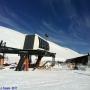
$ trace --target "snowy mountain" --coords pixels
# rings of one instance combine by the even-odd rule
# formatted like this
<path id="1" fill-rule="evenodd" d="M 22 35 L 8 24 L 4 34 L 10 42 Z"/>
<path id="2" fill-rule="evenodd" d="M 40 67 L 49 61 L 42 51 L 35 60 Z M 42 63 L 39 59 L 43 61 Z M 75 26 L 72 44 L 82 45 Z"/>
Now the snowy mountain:
<path id="1" fill-rule="evenodd" d="M 22 48 L 23 48 L 24 41 L 25 37 L 25 35 L 21 33 L 11 29 L 4 27 L 0 26 L 0 42 L 2 40 L 7 43 L 5 44 L 9 47 Z"/>
<path id="2" fill-rule="evenodd" d="M 73 58 L 81 56 L 81 54 L 79 54 L 79 53 L 74 51 L 74 50 L 64 47 L 58 45 L 54 43 L 49 41 L 50 45 L 50 51 L 56 53 L 56 60 L 63 61 L 65 61 L 67 59 Z"/>
<path id="3" fill-rule="evenodd" d="M 19 32 L 17 32 L 14 30 L 4 27 L 0 26 L 0 42 L 2 39 L 5 43 L 6 41 L 6 46 L 11 47 L 18 48 L 22 49 L 23 47 L 25 36 L 25 35 Z M 9 63 L 16 62 L 18 62 L 19 58 L 18 55 L 10 54 L 5 54 L 6 60 L 5 61 Z M 13 59 L 13 57 L 14 57 L 14 58 Z M 8 60 L 7 61 L 7 59 L 8 59 Z"/>
<path id="4" fill-rule="evenodd" d="M 5 41 L 7 46 L 11 47 L 18 48 L 22 49 L 24 44 L 25 37 L 26 35 L 11 29 L 4 27 L 0 26 L 0 42 L 1 40 Z M 56 44 L 50 41 L 48 41 L 50 46 L 50 52 L 52 52 L 56 53 L 56 58 L 55 59 L 59 61 L 66 61 L 64 60 L 68 59 L 81 56 L 82 55 L 68 48 L 63 47 Z M 44 57 L 43 60 L 47 60 L 45 59 L 50 60 L 52 59 L 49 57 L 45 58 L 47 57 Z M 10 55 L 11 57 L 16 56 L 18 55 Z M 11 59 L 12 61 L 12 58 Z"/>

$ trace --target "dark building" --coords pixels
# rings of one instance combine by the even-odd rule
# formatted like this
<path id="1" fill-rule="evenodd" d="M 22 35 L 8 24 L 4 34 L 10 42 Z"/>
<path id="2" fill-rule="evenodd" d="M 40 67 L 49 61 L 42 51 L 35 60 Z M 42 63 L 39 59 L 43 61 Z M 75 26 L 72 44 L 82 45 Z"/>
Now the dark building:
<path id="1" fill-rule="evenodd" d="M 38 49 L 49 50 L 49 43 L 47 42 L 48 41 L 42 38 L 36 34 L 34 35 L 27 35 L 25 38 L 24 47 L 22 48 L 27 49 Z"/>
<path id="2" fill-rule="evenodd" d="M 84 56 L 78 57 L 66 60 L 65 64 L 66 63 L 68 67 L 68 68 L 72 70 L 77 69 L 78 69 L 78 65 L 82 65 L 86 66 L 84 65 L 90 66 L 90 55 L 86 55 Z"/>
<path id="3" fill-rule="evenodd" d="M 78 57 L 66 60 L 66 63 L 72 63 L 85 65 L 90 64 L 90 55 L 86 55 L 84 56 Z"/>

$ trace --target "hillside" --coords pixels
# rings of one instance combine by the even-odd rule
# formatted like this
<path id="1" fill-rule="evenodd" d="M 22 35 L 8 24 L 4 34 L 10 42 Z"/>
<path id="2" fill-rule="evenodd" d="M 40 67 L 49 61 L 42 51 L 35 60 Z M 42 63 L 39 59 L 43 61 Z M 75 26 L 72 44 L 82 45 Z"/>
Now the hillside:
<path id="1" fill-rule="evenodd" d="M 25 37 L 25 35 L 21 33 L 11 29 L 4 27 L 0 26 L 0 42 L 2 40 L 7 43 L 5 44 L 10 47 L 19 48 L 21 48 L 22 50 L 23 46 Z"/>
<path id="2" fill-rule="evenodd" d="M 25 34 L 23 34 L 14 30 L 10 29 L 9 29 L 5 27 L 0 26 L 0 42 L 1 40 L 5 41 L 7 46 L 17 48 L 23 49 L 24 42 L 25 38 Z M 48 41 L 50 46 L 50 52 L 52 52 L 56 53 L 56 60 L 63 61 L 65 61 L 67 59 L 81 56 L 82 55 L 68 48 L 60 46 L 50 41 Z M 16 55 L 7 55 L 12 57 L 11 60 L 13 59 L 13 56 L 19 57 Z M 51 58 L 46 58 L 46 57 L 42 59 L 46 60 L 44 59 L 51 60 Z"/>

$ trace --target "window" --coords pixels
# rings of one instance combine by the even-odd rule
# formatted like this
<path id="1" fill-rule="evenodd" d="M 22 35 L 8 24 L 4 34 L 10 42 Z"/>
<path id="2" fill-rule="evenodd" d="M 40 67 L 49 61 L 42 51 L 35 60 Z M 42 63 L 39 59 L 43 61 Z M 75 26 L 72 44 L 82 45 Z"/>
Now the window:
<path id="1" fill-rule="evenodd" d="M 49 43 L 48 42 L 44 40 L 39 37 L 39 48 L 46 49 L 44 50 L 49 50 Z"/>

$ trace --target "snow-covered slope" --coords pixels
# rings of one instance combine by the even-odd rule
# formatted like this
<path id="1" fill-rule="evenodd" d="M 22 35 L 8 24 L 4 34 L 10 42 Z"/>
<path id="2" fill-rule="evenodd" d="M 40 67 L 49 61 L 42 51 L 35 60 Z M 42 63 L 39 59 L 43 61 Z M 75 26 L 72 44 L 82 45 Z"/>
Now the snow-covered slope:
<path id="1" fill-rule="evenodd" d="M 56 60 L 63 61 L 65 61 L 67 59 L 73 58 L 81 56 L 82 55 L 78 53 L 73 50 L 70 49 L 65 47 L 60 46 L 54 43 L 49 41 L 50 47 L 50 51 L 56 53 Z"/>
<path id="2" fill-rule="evenodd" d="M 0 42 L 2 39 L 5 43 L 6 41 L 6 46 L 11 47 L 18 48 L 22 49 L 23 47 L 25 36 L 25 35 L 21 33 L 11 29 L 4 27 L 0 26 Z M 16 62 L 18 62 L 19 58 L 18 55 L 11 54 L 7 54 L 5 55 L 6 59 L 5 61 L 9 63 Z M 13 59 L 13 57 L 14 57 L 14 58 Z M 7 61 L 7 59 L 8 59 L 8 60 Z"/>
<path id="3" fill-rule="evenodd" d="M 1 40 L 5 41 L 7 46 L 17 48 L 21 48 L 22 49 L 24 44 L 25 36 L 25 34 L 23 34 L 14 30 L 10 29 L 0 26 L 0 42 Z M 68 59 L 81 56 L 82 55 L 68 48 L 63 47 L 56 44 L 50 41 L 48 41 L 50 46 L 50 51 L 56 53 L 56 60 L 61 61 L 66 61 L 64 60 Z M 45 58 L 47 57 L 43 58 L 43 60 L 47 60 L 45 59 L 50 60 L 52 59 L 50 58 Z"/>
<path id="4" fill-rule="evenodd" d="M 15 89 L 7 89 L 10 90 L 90 90 L 90 71 L 82 71 L 78 70 L 80 71 L 66 70 L 55 70 L 57 71 L 50 70 L 52 71 L 46 70 L 48 71 L 44 70 L 37 70 L 33 71 L 29 70 L 28 72 L 23 71 L 25 72 L 15 72 L 14 70 L 10 70 L 6 69 L 8 70 L 1 70 L 0 73 L 0 88 L 3 87 L 8 87 L 10 88 L 15 87 Z M 8 90 L 6 89 L 0 89 L 1 90 Z"/>
<path id="5" fill-rule="evenodd" d="M 0 26 L 0 42 L 2 40 L 7 43 L 5 44 L 9 47 L 19 48 L 23 48 L 24 41 L 25 37 L 25 35 L 21 33 L 11 29 L 9 29 L 5 27 Z"/>

